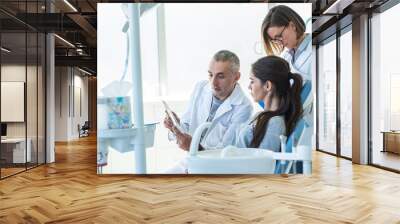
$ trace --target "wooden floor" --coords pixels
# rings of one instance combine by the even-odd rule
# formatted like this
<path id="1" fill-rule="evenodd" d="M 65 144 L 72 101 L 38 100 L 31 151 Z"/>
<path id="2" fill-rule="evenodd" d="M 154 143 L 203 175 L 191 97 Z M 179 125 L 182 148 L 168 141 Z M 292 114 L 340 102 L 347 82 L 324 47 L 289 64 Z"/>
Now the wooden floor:
<path id="1" fill-rule="evenodd" d="M 400 175 L 368 166 L 351 165 L 351 162 L 318 152 L 314 153 L 313 168 L 313 175 L 308 177 L 299 175 L 286 177 L 261 175 L 257 176 L 236 175 L 232 176 L 130 176 L 126 175 L 116 176 L 97 176 L 96 171 L 96 140 L 93 136 L 79 141 L 56 145 L 56 163 L 39 167 L 0 181 L 0 223 L 173 223 L 375 223 L 400 223 Z"/>
<path id="2" fill-rule="evenodd" d="M 393 169 L 398 170 L 400 170 L 400 154 L 397 154 L 389 152 L 382 152 L 378 150 L 376 150 L 373 155 L 373 159 L 372 159 L 374 164 L 379 165 Z"/>
<path id="3" fill-rule="evenodd" d="M 26 170 L 25 167 L 23 168 L 1 168 L 1 176 L 2 178 L 5 177 L 21 172 Z"/>
<path id="4" fill-rule="evenodd" d="M 25 167 L 25 164 L 19 164 L 18 167 L 5 167 L 7 168 L 2 167 L 1 170 L 1 178 L 5 178 L 12 175 L 22 172 L 28 169 L 31 169 L 37 166 L 36 164 L 29 164 L 28 162 L 27 167 Z"/>

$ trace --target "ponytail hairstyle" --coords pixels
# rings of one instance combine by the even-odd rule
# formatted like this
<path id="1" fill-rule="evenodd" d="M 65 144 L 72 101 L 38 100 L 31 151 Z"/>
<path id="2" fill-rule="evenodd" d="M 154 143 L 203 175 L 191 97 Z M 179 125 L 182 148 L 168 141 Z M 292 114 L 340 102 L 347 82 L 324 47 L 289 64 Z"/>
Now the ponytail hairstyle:
<path id="1" fill-rule="evenodd" d="M 286 135 L 290 134 L 294 129 L 296 124 L 302 113 L 302 106 L 300 96 L 303 83 L 302 78 L 299 74 L 291 73 L 289 64 L 282 58 L 275 56 L 266 56 L 256 61 L 252 66 L 252 73 L 260 80 L 263 85 L 268 81 L 272 83 L 274 87 L 273 89 L 275 96 L 279 97 L 280 103 L 277 110 L 273 111 L 264 111 L 259 114 L 255 118 L 251 123 L 254 124 L 253 134 L 253 138 L 249 147 L 258 148 L 266 133 L 269 120 L 275 116 L 284 116 L 286 131 Z"/>
<path id="2" fill-rule="evenodd" d="M 297 14 L 294 10 L 287 6 L 283 5 L 279 5 L 270 9 L 263 21 L 261 30 L 264 44 L 265 52 L 266 50 L 267 55 L 279 55 L 283 50 L 282 46 L 279 45 L 272 42 L 267 32 L 270 27 L 277 27 L 288 26 L 291 21 L 296 28 L 297 36 L 298 40 L 305 32 L 306 27 L 305 23 L 299 14 Z"/>

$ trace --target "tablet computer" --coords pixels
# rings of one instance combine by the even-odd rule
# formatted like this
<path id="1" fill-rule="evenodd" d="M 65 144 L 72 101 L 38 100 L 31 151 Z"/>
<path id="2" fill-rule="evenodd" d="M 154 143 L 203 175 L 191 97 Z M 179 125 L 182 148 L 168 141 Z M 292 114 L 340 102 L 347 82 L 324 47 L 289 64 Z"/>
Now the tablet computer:
<path id="1" fill-rule="evenodd" d="M 165 108 L 165 110 L 170 118 L 171 118 L 173 124 L 180 132 L 185 133 L 185 132 L 181 126 L 180 125 L 179 121 L 177 120 L 173 114 L 173 113 L 168 104 L 163 100 L 162 101 L 162 102 Z"/>

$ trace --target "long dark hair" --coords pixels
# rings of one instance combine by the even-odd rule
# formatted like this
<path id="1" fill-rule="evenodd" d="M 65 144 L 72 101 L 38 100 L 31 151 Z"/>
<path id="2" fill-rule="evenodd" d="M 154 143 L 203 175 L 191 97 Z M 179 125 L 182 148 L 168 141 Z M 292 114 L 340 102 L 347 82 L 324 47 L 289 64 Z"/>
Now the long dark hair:
<path id="1" fill-rule="evenodd" d="M 283 49 L 279 45 L 272 43 L 268 34 L 267 31 L 270 27 L 275 27 L 288 26 L 290 21 L 295 25 L 297 34 L 297 40 L 304 34 L 306 28 L 305 23 L 301 17 L 294 10 L 287 6 L 283 5 L 279 5 L 270 9 L 268 13 L 264 19 L 261 30 L 264 44 L 265 50 L 268 55 L 276 55 L 281 53 Z"/>
<path id="2" fill-rule="evenodd" d="M 266 56 L 256 61 L 252 66 L 252 73 L 264 84 L 269 80 L 274 86 L 275 95 L 281 100 L 277 110 L 273 111 L 264 111 L 257 115 L 252 122 L 254 124 L 253 137 L 250 147 L 258 148 L 266 133 L 269 120 L 275 116 L 284 116 L 286 129 L 286 135 L 290 134 L 294 129 L 297 121 L 302 113 L 302 106 L 300 96 L 303 83 L 301 76 L 295 73 L 291 73 L 289 64 L 282 58 L 275 56 Z"/>

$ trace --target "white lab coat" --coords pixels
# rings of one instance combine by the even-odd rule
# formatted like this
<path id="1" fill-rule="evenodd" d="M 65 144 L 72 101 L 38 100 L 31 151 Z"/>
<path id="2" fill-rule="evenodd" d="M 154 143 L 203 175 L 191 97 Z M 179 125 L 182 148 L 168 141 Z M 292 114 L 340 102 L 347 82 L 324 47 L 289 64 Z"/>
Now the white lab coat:
<path id="1" fill-rule="evenodd" d="M 292 54 L 291 54 L 289 49 L 285 49 L 282 53 L 281 56 L 283 58 L 290 64 L 291 72 L 300 74 L 305 82 L 305 80 L 312 80 L 311 74 L 312 58 L 312 45 L 311 40 L 312 42 L 311 34 L 306 34 L 305 38 L 303 40 L 295 52 L 294 57 L 294 61 Z"/>
<path id="2" fill-rule="evenodd" d="M 236 85 L 231 95 L 218 107 L 211 126 L 201 143 L 203 147 L 210 148 L 224 147 L 228 145 L 233 145 L 236 141 L 236 130 L 240 124 L 249 120 L 253 112 L 253 106 L 249 98 L 244 93 L 239 84 Z M 196 86 L 192 94 L 187 108 L 181 119 L 181 123 L 182 127 L 188 134 L 193 135 L 197 127 L 206 121 L 210 112 L 212 100 L 212 93 L 211 86 L 208 81 L 200 81 Z"/>
<path id="3" fill-rule="evenodd" d="M 287 60 L 290 65 L 292 72 L 300 74 L 305 82 L 305 80 L 312 80 L 311 68 L 312 64 L 312 42 L 311 34 L 307 34 L 295 52 L 295 56 L 294 60 L 288 50 L 283 52 L 282 57 Z M 303 103 L 303 108 L 304 112 L 302 117 L 310 128 L 306 130 L 309 132 L 313 130 L 314 121 L 313 116 L 313 109 L 312 94 L 310 94 L 309 99 Z M 300 144 L 311 145 L 311 138 L 309 139 L 305 140 L 304 138 L 305 142 Z M 308 132 L 305 136 L 312 136 Z"/>
<path id="4" fill-rule="evenodd" d="M 311 67 L 312 69 L 312 39 L 311 34 L 307 34 L 303 40 L 292 56 L 289 49 L 284 49 L 286 50 L 282 52 L 281 56 L 290 64 L 291 72 L 300 74 L 303 79 L 303 84 L 307 80 L 312 80 Z M 300 145 L 306 145 L 311 146 L 312 142 L 312 136 L 314 123 L 313 110 L 313 98 L 311 93 L 307 100 L 303 104 L 303 112 L 302 119 L 304 119 L 307 125 L 307 126 L 303 132 L 303 136 L 307 136 L 301 138 L 297 144 Z M 294 166 L 296 166 L 298 171 L 302 172 L 301 162 L 295 162 Z"/>

